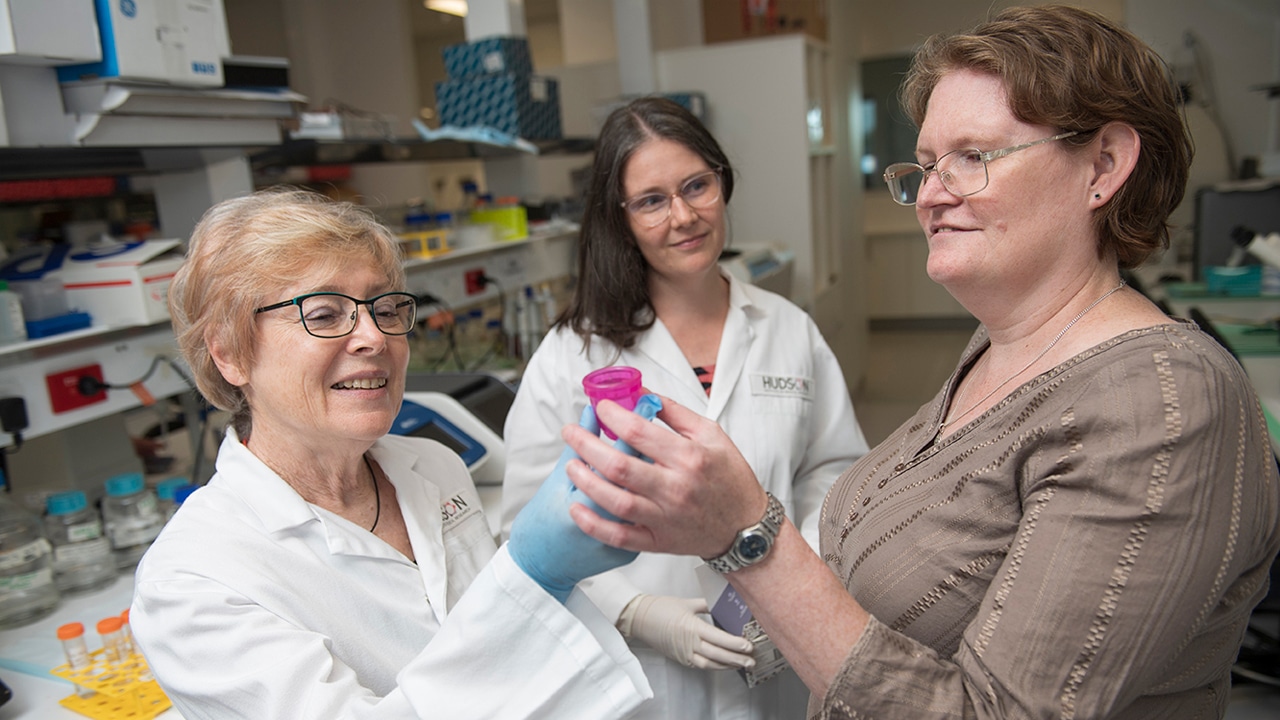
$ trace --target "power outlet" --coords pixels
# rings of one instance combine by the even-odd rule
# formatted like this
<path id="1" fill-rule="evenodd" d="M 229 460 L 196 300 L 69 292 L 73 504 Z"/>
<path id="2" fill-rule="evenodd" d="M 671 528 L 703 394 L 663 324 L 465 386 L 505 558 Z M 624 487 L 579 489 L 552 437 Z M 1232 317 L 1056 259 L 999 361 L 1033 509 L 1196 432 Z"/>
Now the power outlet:
<path id="1" fill-rule="evenodd" d="M 485 287 L 485 282 L 484 278 L 485 274 L 484 270 L 482 269 L 474 269 L 466 271 L 465 276 L 465 291 L 468 296 L 478 294 L 483 292 Z"/>
<path id="2" fill-rule="evenodd" d="M 103 384 L 104 380 L 102 369 L 99 364 L 93 364 L 52 374 L 45 376 L 53 413 L 58 414 L 107 400 L 106 390 L 102 390 L 90 395 L 85 395 L 80 391 L 79 382 L 82 377 L 91 377 Z"/>

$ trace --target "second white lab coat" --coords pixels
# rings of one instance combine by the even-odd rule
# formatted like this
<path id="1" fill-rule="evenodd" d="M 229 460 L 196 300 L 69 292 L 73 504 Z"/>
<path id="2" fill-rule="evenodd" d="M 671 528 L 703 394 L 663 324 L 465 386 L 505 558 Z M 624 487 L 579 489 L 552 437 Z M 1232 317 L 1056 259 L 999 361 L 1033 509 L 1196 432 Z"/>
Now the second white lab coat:
<path id="1" fill-rule="evenodd" d="M 581 339 L 566 327 L 550 333 L 527 366 L 505 425 L 506 467 L 503 489 L 503 530 L 508 535 L 513 519 L 552 470 L 563 447 L 560 429 L 577 420 L 587 401 L 580 379 L 592 370 L 609 365 L 627 365 L 641 370 L 644 387 L 718 422 L 745 456 L 763 486 L 781 500 L 789 516 L 815 549 L 822 502 L 837 476 L 867 451 L 838 362 L 810 317 L 792 303 L 774 294 L 730 278 L 730 306 L 719 348 L 710 397 L 660 319 L 623 352 L 597 338 L 586 352 Z M 632 643 L 656 695 L 633 717 L 766 720 L 803 717 L 807 692 L 792 673 L 750 692 L 736 673 L 688 669 L 637 643 Z M 626 604 L 639 593 L 688 597 L 704 596 L 695 574 L 699 558 L 646 553 L 629 565 L 583 582 L 580 586 L 610 620 L 616 621 Z"/>
<path id="2" fill-rule="evenodd" d="M 620 636 L 579 591 L 562 606 L 517 567 L 504 547 L 496 549 L 469 474 L 457 455 L 432 440 L 388 436 L 369 450 L 395 488 L 417 562 L 411 561 L 367 530 L 304 500 L 229 432 L 220 449 L 214 478 L 185 502 L 138 565 L 131 629 L 160 683 L 186 719 L 261 718 L 311 720 L 319 718 L 471 718 L 622 717 L 650 694 L 646 682 Z"/>

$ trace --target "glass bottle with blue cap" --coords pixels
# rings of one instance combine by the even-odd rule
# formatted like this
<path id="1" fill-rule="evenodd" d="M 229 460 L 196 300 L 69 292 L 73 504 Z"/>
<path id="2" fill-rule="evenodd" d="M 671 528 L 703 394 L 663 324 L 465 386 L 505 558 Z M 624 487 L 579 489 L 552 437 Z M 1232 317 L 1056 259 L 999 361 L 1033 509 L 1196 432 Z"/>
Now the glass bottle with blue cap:
<path id="1" fill-rule="evenodd" d="M 54 582 L 62 593 L 90 592 L 110 585 L 118 574 L 110 543 L 104 532 L 102 520 L 95 509 L 88 507 L 85 494 L 80 489 L 52 494 L 46 500 L 46 513 L 43 520 L 45 533 L 53 548 Z"/>
<path id="2" fill-rule="evenodd" d="M 165 519 L 160 510 L 157 495 L 146 487 L 141 473 L 133 472 L 114 476 L 105 482 L 106 494 L 102 501 L 102 512 L 107 534 L 116 560 L 117 568 L 124 569 L 134 566 L 146 551 L 163 526 Z"/>

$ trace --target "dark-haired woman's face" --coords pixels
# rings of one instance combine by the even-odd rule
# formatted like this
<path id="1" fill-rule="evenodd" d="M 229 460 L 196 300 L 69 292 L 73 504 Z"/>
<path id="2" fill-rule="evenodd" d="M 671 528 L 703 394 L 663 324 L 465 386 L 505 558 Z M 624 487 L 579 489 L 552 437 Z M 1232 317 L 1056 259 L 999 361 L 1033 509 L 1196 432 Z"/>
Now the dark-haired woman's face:
<path id="1" fill-rule="evenodd" d="M 670 280 L 680 280 L 717 272 L 716 265 L 726 239 L 725 206 L 720 179 L 703 158 L 684 145 L 671 140 L 652 139 L 640 146 L 631 156 L 623 175 L 624 197 L 630 202 L 642 200 L 627 211 L 630 227 L 641 253 L 654 274 Z M 670 211 L 663 210 L 658 196 L 664 197 Z M 648 206 L 657 206 L 657 212 L 648 212 Z"/>

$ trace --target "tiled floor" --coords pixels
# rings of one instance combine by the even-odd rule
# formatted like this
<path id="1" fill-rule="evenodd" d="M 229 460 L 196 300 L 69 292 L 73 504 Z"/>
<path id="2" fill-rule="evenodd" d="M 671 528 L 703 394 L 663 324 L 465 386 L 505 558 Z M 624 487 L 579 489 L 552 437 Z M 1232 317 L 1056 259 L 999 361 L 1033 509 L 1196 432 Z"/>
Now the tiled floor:
<path id="1" fill-rule="evenodd" d="M 877 326 L 870 333 L 867 380 L 854 397 L 855 412 L 869 443 L 875 445 L 914 414 L 917 409 L 932 398 L 948 377 L 972 333 L 972 327 L 941 326 L 927 329 Z M 1236 678 L 1226 718 L 1230 720 L 1275 720 L 1280 717 L 1280 687 L 1244 682 Z M 1272 675 L 1280 675 L 1280 661 L 1278 659 Z"/>

